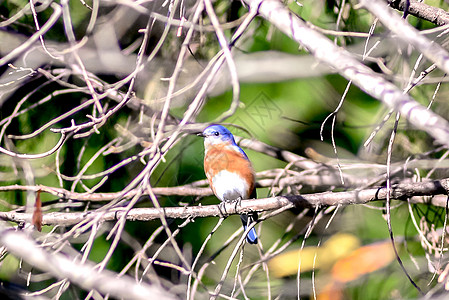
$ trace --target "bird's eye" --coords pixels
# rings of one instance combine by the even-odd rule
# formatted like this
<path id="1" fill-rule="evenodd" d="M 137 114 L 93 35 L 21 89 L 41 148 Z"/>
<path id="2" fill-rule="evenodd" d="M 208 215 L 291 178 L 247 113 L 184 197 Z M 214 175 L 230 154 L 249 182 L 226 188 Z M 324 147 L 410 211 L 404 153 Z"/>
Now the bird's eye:
<path id="1" fill-rule="evenodd" d="M 214 132 L 215 137 L 216 136 L 219 136 L 219 132 Z"/>

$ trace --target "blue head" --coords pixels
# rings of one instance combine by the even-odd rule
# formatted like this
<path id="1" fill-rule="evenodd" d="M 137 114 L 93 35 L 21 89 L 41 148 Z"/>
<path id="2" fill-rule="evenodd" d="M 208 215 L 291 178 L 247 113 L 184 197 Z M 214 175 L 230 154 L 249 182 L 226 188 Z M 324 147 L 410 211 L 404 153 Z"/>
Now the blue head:
<path id="1" fill-rule="evenodd" d="M 245 153 L 235 142 L 234 138 L 232 134 L 228 129 L 223 126 L 219 125 L 210 125 L 199 135 L 205 138 L 204 143 L 205 149 L 207 153 L 208 148 L 215 145 L 223 144 L 228 144 L 232 150 L 239 152 L 245 159 L 249 159 Z"/>
<path id="2" fill-rule="evenodd" d="M 205 138 L 205 144 L 210 144 L 208 145 L 223 143 L 235 144 L 234 138 L 232 134 L 228 129 L 223 126 L 219 125 L 211 125 L 204 129 L 204 130 L 201 135 Z"/>

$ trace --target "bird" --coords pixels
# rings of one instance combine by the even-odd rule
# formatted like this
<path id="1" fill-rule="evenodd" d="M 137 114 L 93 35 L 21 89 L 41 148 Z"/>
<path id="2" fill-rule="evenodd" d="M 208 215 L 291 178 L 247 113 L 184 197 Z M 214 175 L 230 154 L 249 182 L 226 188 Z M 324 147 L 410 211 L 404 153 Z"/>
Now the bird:
<path id="1" fill-rule="evenodd" d="M 255 186 L 255 173 L 251 163 L 247 155 L 236 143 L 233 135 L 225 126 L 213 124 L 207 127 L 198 135 L 204 137 L 204 147 L 205 151 L 204 160 L 204 170 L 212 190 L 217 198 L 223 202 L 234 202 L 238 203 L 244 199 L 253 199 L 257 198 Z M 253 213 L 240 215 L 240 216 L 245 231 L 247 226 L 258 218 L 257 213 Z M 246 241 L 251 244 L 258 244 L 258 238 L 254 226 L 247 234 Z"/>

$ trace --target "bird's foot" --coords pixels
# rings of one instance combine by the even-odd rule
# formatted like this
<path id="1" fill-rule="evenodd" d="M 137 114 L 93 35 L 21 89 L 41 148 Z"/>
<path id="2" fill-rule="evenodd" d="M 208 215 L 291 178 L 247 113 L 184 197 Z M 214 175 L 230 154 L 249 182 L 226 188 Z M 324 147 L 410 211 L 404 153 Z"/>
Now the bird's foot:
<path id="1" fill-rule="evenodd" d="M 234 200 L 235 205 L 235 209 L 237 212 L 237 209 L 241 207 L 241 204 L 242 198 L 240 197 Z"/>
<path id="2" fill-rule="evenodd" d="M 229 216 L 229 215 L 226 210 L 226 207 L 224 202 L 222 202 L 218 204 L 218 208 L 220 215 L 221 218 L 225 218 Z"/>

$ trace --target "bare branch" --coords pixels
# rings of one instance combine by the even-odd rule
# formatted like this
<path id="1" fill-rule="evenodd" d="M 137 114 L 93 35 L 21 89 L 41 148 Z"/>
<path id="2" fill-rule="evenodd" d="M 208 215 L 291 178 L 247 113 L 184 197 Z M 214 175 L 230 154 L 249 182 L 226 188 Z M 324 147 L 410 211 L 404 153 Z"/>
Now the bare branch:
<path id="1" fill-rule="evenodd" d="M 51 155 L 57 151 L 63 144 L 66 138 L 66 135 L 64 131 L 60 131 L 61 136 L 59 140 L 53 148 L 43 153 L 37 154 L 21 154 L 13 152 L 3 148 L 4 147 L 0 147 L 0 153 L 2 153 L 15 158 L 24 159 L 36 159 L 43 158 L 47 156 Z"/>
<path id="2" fill-rule="evenodd" d="M 4 12 L 0 17 L 0 63 L 10 62 L 0 75 L 0 103 L 3 115 L 0 125 L 0 219 L 0 268 L 15 256 L 30 264 L 18 265 L 6 282 L 23 286 L 28 296 L 67 297 L 69 286 L 74 297 L 99 298 L 211 298 L 300 297 L 310 285 L 302 283 L 303 267 L 292 271 L 298 274 L 296 289 L 286 277 L 278 280 L 290 290 L 272 288 L 273 279 L 268 259 L 313 242 L 309 237 L 321 221 L 317 234 L 325 237 L 348 222 L 339 207 L 360 204 L 353 211 L 375 210 L 379 217 L 386 199 L 397 199 L 387 211 L 398 208 L 410 216 L 426 253 L 416 258 L 428 264 L 419 272 L 439 274 L 445 283 L 432 282 L 423 289 L 449 288 L 448 267 L 444 268 L 448 239 L 445 231 L 448 210 L 449 125 L 445 112 L 448 77 L 441 73 L 449 71 L 447 44 L 448 13 L 416 1 L 368 1 L 327 1 L 323 11 L 323 1 L 308 1 L 307 13 L 299 17 L 305 10 L 278 0 L 249 0 L 220 3 L 208 0 L 92 1 L 92 6 L 70 5 L 68 0 L 44 0 L 12 5 L 0 4 Z M 210 123 L 223 122 L 245 132 L 252 138 L 235 137 L 240 147 L 247 149 L 256 170 L 256 186 L 261 198 L 210 206 L 212 191 L 203 175 L 200 139 L 189 138 Z M 399 8 L 409 5 L 411 14 L 445 26 L 419 31 L 400 18 Z M 231 231 L 226 215 L 260 212 L 257 223 Z M 387 142 L 392 121 L 386 117 L 374 131 L 368 148 L 361 144 L 387 112 L 408 118 L 397 125 L 395 144 Z M 319 140 L 319 123 L 336 106 L 331 125 L 321 130 L 325 137 L 330 132 L 331 144 Z M 256 245 L 245 245 L 245 235 L 252 225 L 261 237 Z M 363 90 L 343 91 L 340 75 Z M 320 298 L 323 289 L 315 285 L 315 269 L 312 275 L 313 297 Z M 298 82 L 259 86 L 241 83 L 271 83 L 298 78 Z M 44 234 L 27 229 L 44 226 Z M 213 230 L 211 225 L 215 217 L 222 217 Z M 316 78 L 325 74 L 339 80 Z M 285 51 L 258 51 L 273 47 Z M 240 261 L 233 263 L 237 254 L 241 246 Z M 62 134 L 59 143 L 51 132 Z M 331 271 L 326 279 L 338 280 Z M 373 104 L 369 95 L 383 102 Z M 432 139 L 445 146 L 433 147 Z M 276 28 L 294 39 L 288 40 Z M 123 270 L 116 274 L 105 269 Z M 375 219 L 366 218 L 364 226 Z"/>
<path id="3" fill-rule="evenodd" d="M 444 145 L 449 145 L 449 123 L 444 119 L 418 103 L 408 95 L 406 95 L 396 86 L 377 74 L 372 70 L 361 63 L 350 53 L 346 50 L 335 45 L 328 39 L 312 29 L 300 18 L 295 15 L 286 8 L 283 3 L 275 0 L 246 0 L 245 2 L 251 7 L 258 7 L 261 15 L 276 26 L 283 32 L 299 43 L 313 55 L 322 61 L 333 67 L 343 76 L 350 80 L 368 94 L 375 98 L 380 100 L 389 107 L 396 109 L 412 123 L 416 127 L 430 134 L 435 140 Z M 439 64 L 446 66 L 449 71 L 449 60 L 443 59 L 445 57 L 437 56 L 444 60 L 437 59 Z M 429 45 L 428 51 L 431 51 L 434 47 Z M 363 3 L 368 3 L 371 1 L 366 1 Z M 402 37 L 405 33 L 400 33 Z"/>
<path id="4" fill-rule="evenodd" d="M 50 29 L 57 21 L 62 12 L 61 6 L 53 2 L 51 5 L 54 11 L 52 15 L 44 25 L 24 43 L 0 59 L 0 66 L 4 65 L 21 54 L 28 49 Z"/>
<path id="5" fill-rule="evenodd" d="M 23 232 L 18 232 L 6 227 L 0 222 L 0 244 L 6 246 L 9 252 L 22 259 L 39 269 L 50 273 L 58 279 L 68 279 L 86 290 L 90 290 L 94 289 L 104 294 L 109 294 L 114 297 L 132 299 L 150 299 L 154 297 L 158 299 L 175 299 L 175 297 L 158 287 L 154 287 L 144 283 L 139 284 L 127 275 L 117 279 L 117 274 L 110 271 L 104 270 L 100 272 L 91 264 L 82 264 L 78 261 L 63 254 L 59 253 L 50 253 L 45 250 Z"/>
<path id="6" fill-rule="evenodd" d="M 387 6 L 385 2 L 378 0 L 362 0 L 361 4 L 374 15 L 390 30 L 395 33 L 398 38 L 414 46 L 418 50 L 427 58 L 447 73 L 449 73 L 449 54 L 443 47 L 424 36 L 416 29 L 409 24 L 394 11 Z"/>
<path id="7" fill-rule="evenodd" d="M 373 188 L 343 192 L 329 192 L 299 195 L 288 195 L 269 198 L 246 200 L 241 201 L 241 205 L 236 206 L 234 203 L 225 203 L 225 211 L 229 214 L 243 214 L 256 211 L 259 212 L 276 210 L 280 208 L 287 209 L 295 207 L 314 207 L 359 204 L 363 204 L 373 201 L 385 200 L 387 196 L 386 188 Z M 157 208 L 140 208 L 132 209 L 127 212 L 125 208 L 114 208 L 106 212 L 102 212 L 62 213 L 56 212 L 44 214 L 42 224 L 45 225 L 72 225 L 88 218 L 98 218 L 103 221 L 112 221 L 120 219 L 126 214 L 126 220 L 137 221 L 145 221 L 157 219 L 161 218 L 161 210 Z M 414 183 L 403 183 L 391 187 L 391 199 L 403 200 L 415 196 L 429 196 L 443 194 L 447 193 L 446 187 L 449 187 L 449 179 L 441 179 L 443 180 Z M 163 213 L 165 218 L 182 219 L 204 217 L 213 217 L 220 216 L 222 213 L 217 205 L 209 205 L 205 206 L 177 207 L 166 207 L 162 208 Z M 30 222 L 32 214 L 11 212 L 0 212 L 1 219 L 18 223 L 26 222 Z M 424 203 L 445 208 L 446 202 L 438 198 L 434 202 L 431 198 L 428 202 L 421 199 L 414 198 L 414 203 Z"/>
<path id="8" fill-rule="evenodd" d="M 416 17 L 426 20 L 435 24 L 441 26 L 449 24 L 449 13 L 441 8 L 434 7 L 419 1 L 415 0 L 390 0 L 390 6 L 403 12 L 404 8 L 405 2 L 409 1 L 410 5 L 408 9 L 408 13 Z"/>

